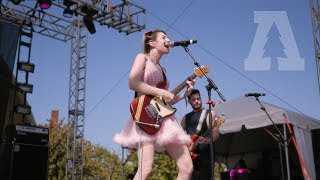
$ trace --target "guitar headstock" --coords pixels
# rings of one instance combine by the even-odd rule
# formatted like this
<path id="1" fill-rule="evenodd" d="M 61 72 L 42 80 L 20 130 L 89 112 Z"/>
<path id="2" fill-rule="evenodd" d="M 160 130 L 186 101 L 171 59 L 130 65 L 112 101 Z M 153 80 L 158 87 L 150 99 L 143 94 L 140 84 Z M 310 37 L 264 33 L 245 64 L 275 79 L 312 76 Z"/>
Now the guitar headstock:
<path id="1" fill-rule="evenodd" d="M 199 77 L 202 78 L 204 75 L 200 69 L 199 68 L 195 68 L 194 70 L 194 74 Z M 210 68 L 207 66 L 201 66 L 201 68 L 204 72 L 205 73 L 206 73 L 210 72 Z"/>
<path id="2" fill-rule="evenodd" d="M 213 128 L 218 127 L 218 129 L 221 125 L 221 124 L 225 122 L 225 117 L 223 113 L 221 116 L 216 117 L 215 123 Z"/>

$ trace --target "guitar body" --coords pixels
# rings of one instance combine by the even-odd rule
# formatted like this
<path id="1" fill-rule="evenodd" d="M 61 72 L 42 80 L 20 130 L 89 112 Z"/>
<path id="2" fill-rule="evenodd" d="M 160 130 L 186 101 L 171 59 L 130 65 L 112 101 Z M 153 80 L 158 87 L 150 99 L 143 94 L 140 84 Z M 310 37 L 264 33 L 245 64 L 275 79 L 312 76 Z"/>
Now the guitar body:
<path id="1" fill-rule="evenodd" d="M 130 109 L 132 116 L 132 117 L 139 127 L 149 134 L 153 135 L 157 133 L 160 129 L 161 124 L 163 119 L 164 118 L 175 113 L 176 112 L 176 108 L 171 107 L 169 103 L 168 105 L 162 98 L 148 95 L 142 95 L 142 96 L 135 98 L 130 104 Z M 164 83 L 160 83 L 156 86 L 163 89 L 164 87 Z"/>
<path id="2" fill-rule="evenodd" d="M 196 151 L 197 146 L 199 143 L 199 137 L 201 137 L 197 134 L 194 134 L 190 136 L 191 140 L 191 142 L 188 147 L 192 160 L 196 159 L 199 155 L 200 154 L 195 153 Z M 217 128 L 215 127 L 219 128 L 221 125 L 221 124 L 225 122 L 225 119 L 223 114 L 222 117 L 221 117 L 217 120 L 216 121 L 215 125 L 212 126 L 212 128 Z M 209 133 L 209 129 L 210 130 L 209 128 L 202 136 L 203 137 L 207 137 Z"/>
<path id="3" fill-rule="evenodd" d="M 191 156 L 192 160 L 196 159 L 199 155 L 200 154 L 195 153 L 196 147 L 198 143 L 197 142 L 199 138 L 199 135 L 195 134 L 194 134 L 190 136 L 191 140 L 191 142 L 188 148 Z"/>
<path id="4" fill-rule="evenodd" d="M 136 98 L 130 103 L 130 109 L 133 119 L 138 126 L 147 133 L 152 135 L 157 133 L 160 129 L 162 122 L 163 118 L 173 114 L 176 112 L 176 108 L 171 107 L 171 105 L 166 103 L 161 97 L 147 95 L 143 95 Z M 202 71 L 199 69 L 195 69 L 193 74 L 186 79 L 171 92 L 175 95 L 179 93 L 183 88 L 187 86 L 187 81 L 193 79 L 197 77 L 203 77 L 203 73 L 207 73 L 211 70 L 207 67 L 203 67 Z M 157 86 L 158 88 L 165 89 L 166 83 L 161 81 Z"/>

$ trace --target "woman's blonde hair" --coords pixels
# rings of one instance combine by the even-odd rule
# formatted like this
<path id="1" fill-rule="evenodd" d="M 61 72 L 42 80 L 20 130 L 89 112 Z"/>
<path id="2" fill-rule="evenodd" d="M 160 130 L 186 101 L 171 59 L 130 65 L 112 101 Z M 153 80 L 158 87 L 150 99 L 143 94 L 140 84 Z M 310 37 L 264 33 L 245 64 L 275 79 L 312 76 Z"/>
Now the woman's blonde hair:
<path id="1" fill-rule="evenodd" d="M 143 45 L 144 53 L 149 53 L 151 49 L 151 46 L 147 43 L 151 40 L 156 40 L 157 36 L 158 33 L 161 32 L 165 34 L 167 33 L 162 30 L 154 30 L 152 31 L 148 31 L 144 33 L 143 38 Z"/>

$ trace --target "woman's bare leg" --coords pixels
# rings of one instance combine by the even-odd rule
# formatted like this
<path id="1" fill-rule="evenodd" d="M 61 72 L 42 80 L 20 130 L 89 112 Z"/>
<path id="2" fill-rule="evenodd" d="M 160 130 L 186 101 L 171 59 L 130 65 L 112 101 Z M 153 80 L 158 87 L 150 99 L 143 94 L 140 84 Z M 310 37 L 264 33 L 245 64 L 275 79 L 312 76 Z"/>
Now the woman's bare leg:
<path id="1" fill-rule="evenodd" d="M 155 151 L 154 144 L 152 143 L 143 143 L 141 146 L 139 153 L 139 154 L 141 161 L 137 163 L 139 163 L 139 167 L 134 178 L 134 180 L 147 180 L 149 175 L 151 174 L 153 165 Z M 139 177 L 140 175 L 140 179 Z"/>
<path id="2" fill-rule="evenodd" d="M 192 173 L 193 169 L 193 165 L 189 151 L 186 145 L 168 145 L 166 148 L 167 151 L 172 158 L 173 159 L 175 160 L 179 171 L 177 178 L 177 180 L 187 180 L 191 178 Z"/>

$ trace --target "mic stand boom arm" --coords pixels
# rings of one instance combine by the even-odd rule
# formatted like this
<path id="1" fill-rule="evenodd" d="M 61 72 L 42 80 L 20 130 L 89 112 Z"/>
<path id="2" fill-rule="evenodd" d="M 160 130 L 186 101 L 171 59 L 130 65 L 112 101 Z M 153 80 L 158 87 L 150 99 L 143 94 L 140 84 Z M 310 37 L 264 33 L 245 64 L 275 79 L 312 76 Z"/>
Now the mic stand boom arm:
<path id="1" fill-rule="evenodd" d="M 278 133 L 278 134 L 275 135 L 270 132 L 265 126 L 264 129 L 264 130 L 274 138 L 278 143 L 280 159 L 280 164 L 281 170 L 282 180 L 284 180 L 285 177 L 284 172 L 284 167 L 282 157 L 282 151 L 281 146 L 284 146 L 286 149 L 288 145 L 288 141 L 291 137 L 288 139 L 286 139 L 274 122 L 269 114 L 266 109 L 260 101 L 258 96 L 255 96 L 256 101 L 260 104 L 261 108 L 260 109 L 265 112 L 265 113 L 269 119 L 272 123 L 274 128 L 275 128 Z M 287 169 L 287 176 L 288 180 L 290 180 L 290 176 L 289 163 L 287 159 L 287 165 L 286 163 Z M 284 127 L 284 132 L 285 130 L 285 125 Z M 285 158 L 288 159 L 288 157 Z"/>
<path id="2" fill-rule="evenodd" d="M 268 118 L 272 123 L 274 127 L 278 133 L 280 138 L 281 138 L 280 141 L 282 144 L 285 140 L 285 138 L 279 129 L 276 125 L 274 121 L 273 121 L 271 117 L 264 106 L 263 106 L 258 97 L 257 95 L 255 98 L 258 103 L 259 103 L 261 107 L 260 109 L 264 111 Z"/>
<path id="3" fill-rule="evenodd" d="M 209 84 L 207 85 L 209 86 L 216 91 L 220 98 L 225 102 L 226 100 L 222 94 L 219 90 L 215 83 L 213 82 L 211 78 L 208 77 L 204 71 L 201 66 L 195 59 L 191 54 L 189 51 L 188 47 L 186 46 L 182 46 L 184 49 L 189 55 L 194 62 L 194 63 L 199 69 L 205 77 L 207 80 Z"/>

